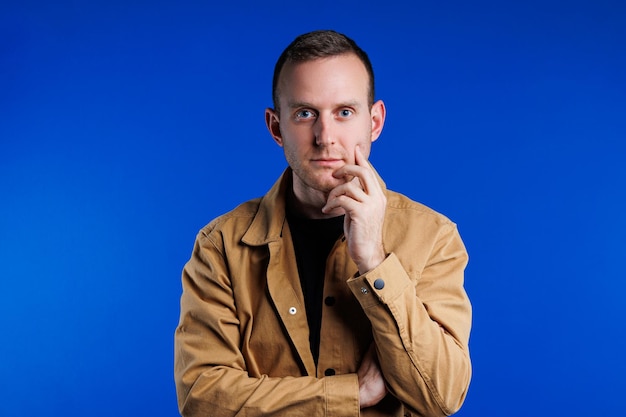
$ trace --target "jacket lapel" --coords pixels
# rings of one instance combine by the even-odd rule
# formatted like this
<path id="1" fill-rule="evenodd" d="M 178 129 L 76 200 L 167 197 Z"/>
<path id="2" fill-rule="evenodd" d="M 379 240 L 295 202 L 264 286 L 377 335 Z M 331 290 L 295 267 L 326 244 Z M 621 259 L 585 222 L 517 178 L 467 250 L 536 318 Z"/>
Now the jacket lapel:
<path id="1" fill-rule="evenodd" d="M 285 233 L 283 242 L 273 242 L 269 244 L 270 254 L 270 259 L 267 272 L 267 282 L 269 294 L 278 315 L 308 375 L 316 376 L 315 366 L 310 347 L 309 336 L 309 330 L 304 301 L 293 250 L 289 233 Z"/>
<path id="2" fill-rule="evenodd" d="M 291 184 L 291 173 L 288 168 L 267 194 L 262 198 L 258 211 L 249 228 L 241 239 L 243 243 L 253 246 L 262 246 L 267 245 L 270 254 L 266 278 L 268 293 L 276 311 L 277 319 L 281 321 L 289 339 L 308 375 L 316 376 L 315 366 L 309 343 L 309 331 L 303 296 L 299 278 L 293 245 L 286 221 L 285 206 L 286 191 Z"/>

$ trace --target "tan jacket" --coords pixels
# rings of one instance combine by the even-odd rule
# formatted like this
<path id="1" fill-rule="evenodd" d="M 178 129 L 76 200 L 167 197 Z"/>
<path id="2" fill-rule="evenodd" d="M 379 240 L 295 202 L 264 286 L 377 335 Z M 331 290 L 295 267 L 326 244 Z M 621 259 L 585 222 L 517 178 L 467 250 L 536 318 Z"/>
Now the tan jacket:
<path id="1" fill-rule="evenodd" d="M 397 193 L 386 190 L 387 204 L 384 226 L 384 246 L 388 256 L 380 266 L 361 276 L 348 254 L 346 242 L 340 237 L 328 257 L 323 297 L 334 297 L 334 304 L 323 306 L 319 362 L 316 369 L 310 349 L 307 320 L 294 252 L 285 213 L 285 194 L 292 181 L 289 168 L 265 197 L 245 203 L 213 221 L 199 232 L 191 258 L 183 269 L 180 323 L 175 334 L 175 377 L 180 412 L 185 416 L 401 416 L 439 416 L 453 414 L 463 402 L 471 376 L 468 342 L 471 323 L 471 306 L 463 287 L 467 254 L 454 224 L 438 213 Z M 379 361 L 390 394 L 376 407 L 359 410 L 358 366 L 373 338 L 376 344 Z"/>

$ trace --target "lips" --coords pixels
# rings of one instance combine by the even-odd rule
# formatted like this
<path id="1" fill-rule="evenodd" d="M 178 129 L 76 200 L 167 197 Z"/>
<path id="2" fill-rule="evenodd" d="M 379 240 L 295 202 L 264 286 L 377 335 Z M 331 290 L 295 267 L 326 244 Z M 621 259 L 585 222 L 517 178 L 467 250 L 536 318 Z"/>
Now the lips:
<path id="1" fill-rule="evenodd" d="M 339 164 L 343 163 L 343 159 L 327 158 L 320 158 L 316 159 L 311 160 L 313 164 L 321 166 L 335 166 Z"/>

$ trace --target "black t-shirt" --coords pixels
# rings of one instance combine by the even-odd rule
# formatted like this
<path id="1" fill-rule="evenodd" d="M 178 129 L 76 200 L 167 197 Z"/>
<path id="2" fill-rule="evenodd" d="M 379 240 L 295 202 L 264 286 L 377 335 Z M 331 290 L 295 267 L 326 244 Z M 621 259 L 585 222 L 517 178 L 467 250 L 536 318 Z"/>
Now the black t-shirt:
<path id="1" fill-rule="evenodd" d="M 287 213 L 287 219 L 291 232 L 301 284 L 303 292 L 308 323 L 310 331 L 310 345 L 314 360 L 317 366 L 319 353 L 320 335 L 323 301 L 323 291 L 325 271 L 327 258 L 335 243 L 343 232 L 343 226 L 344 216 L 325 219 L 312 219 L 301 217 L 288 208 Z"/>

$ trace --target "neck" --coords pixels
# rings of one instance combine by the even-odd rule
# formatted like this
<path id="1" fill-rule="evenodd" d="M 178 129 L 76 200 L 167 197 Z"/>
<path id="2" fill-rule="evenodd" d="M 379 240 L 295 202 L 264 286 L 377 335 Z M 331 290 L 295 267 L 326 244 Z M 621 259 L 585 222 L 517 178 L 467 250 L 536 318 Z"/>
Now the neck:
<path id="1" fill-rule="evenodd" d="M 289 203 L 294 212 L 303 217 L 314 219 L 319 219 L 323 218 L 334 217 L 323 213 L 321 210 L 326 203 L 327 196 L 322 194 L 319 199 L 301 198 L 304 196 L 298 196 L 297 190 L 292 189 L 291 197 Z"/>
<path id="2" fill-rule="evenodd" d="M 343 210 L 335 210 L 330 213 L 323 213 L 321 209 L 325 206 L 328 198 L 328 193 L 326 193 L 305 187 L 299 187 L 296 178 L 294 178 L 290 195 L 288 201 L 288 203 L 294 212 L 303 217 L 314 219 L 320 219 L 336 217 L 344 214 Z"/>

